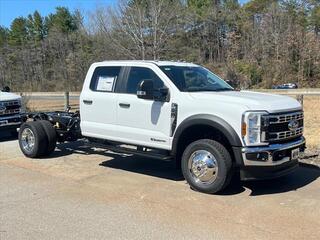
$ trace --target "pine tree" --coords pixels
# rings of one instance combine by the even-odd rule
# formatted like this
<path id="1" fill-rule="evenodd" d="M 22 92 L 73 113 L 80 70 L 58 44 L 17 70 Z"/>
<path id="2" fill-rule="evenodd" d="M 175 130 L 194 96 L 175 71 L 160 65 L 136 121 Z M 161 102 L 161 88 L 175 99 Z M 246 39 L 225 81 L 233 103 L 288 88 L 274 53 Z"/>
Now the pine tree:
<path id="1" fill-rule="evenodd" d="M 7 28 L 0 26 L 0 47 L 4 46 L 7 42 L 9 33 L 9 30 Z"/>
<path id="2" fill-rule="evenodd" d="M 35 11 L 32 16 L 31 13 L 28 17 L 27 25 L 29 34 L 31 39 L 34 39 L 35 41 L 39 41 L 43 40 L 46 35 L 46 31 L 43 18 L 38 11 Z"/>
<path id="3" fill-rule="evenodd" d="M 46 25 L 50 32 L 50 29 L 55 29 L 63 33 L 69 33 L 74 31 L 77 30 L 77 20 L 75 16 L 71 14 L 68 8 L 62 7 L 58 7 L 57 6 L 55 14 L 51 14 L 44 20 L 46 21 Z"/>
<path id="4" fill-rule="evenodd" d="M 27 40 L 28 35 L 27 26 L 27 21 L 26 19 L 22 17 L 17 17 L 19 18 L 14 19 L 10 27 L 9 40 L 9 44 L 15 46 L 19 46 L 25 44 Z"/>

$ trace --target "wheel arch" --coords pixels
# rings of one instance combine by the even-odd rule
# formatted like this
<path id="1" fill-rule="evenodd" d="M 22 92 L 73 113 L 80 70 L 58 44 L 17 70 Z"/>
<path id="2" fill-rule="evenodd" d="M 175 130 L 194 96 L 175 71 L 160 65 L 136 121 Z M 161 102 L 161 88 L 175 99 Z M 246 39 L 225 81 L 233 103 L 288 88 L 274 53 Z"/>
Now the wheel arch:
<path id="1" fill-rule="evenodd" d="M 243 145 L 238 135 L 231 125 L 221 118 L 217 116 L 213 115 L 205 114 L 197 114 L 199 115 L 194 115 L 185 119 L 178 127 L 175 132 L 173 139 L 172 146 L 172 155 L 176 156 L 179 154 L 181 143 L 186 132 L 188 132 L 191 128 L 195 128 L 199 126 L 206 128 L 206 127 L 212 130 L 216 130 L 218 132 L 222 133 L 224 139 L 225 138 L 230 145 L 230 149 L 232 149 L 233 156 L 238 154 L 234 152 L 233 147 L 239 147 Z"/>

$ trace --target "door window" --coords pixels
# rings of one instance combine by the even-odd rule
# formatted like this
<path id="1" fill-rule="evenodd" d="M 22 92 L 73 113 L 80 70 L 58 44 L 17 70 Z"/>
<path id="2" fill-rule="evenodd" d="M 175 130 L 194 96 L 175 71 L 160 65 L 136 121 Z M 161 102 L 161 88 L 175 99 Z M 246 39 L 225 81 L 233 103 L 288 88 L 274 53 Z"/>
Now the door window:
<path id="1" fill-rule="evenodd" d="M 164 87 L 164 83 L 163 82 L 151 69 L 143 67 L 131 67 L 127 82 L 126 91 L 126 93 L 135 94 L 137 93 L 138 84 L 143 80 L 153 80 L 155 90 L 156 89 L 158 89 Z"/>
<path id="2" fill-rule="evenodd" d="M 107 92 L 113 92 L 115 88 L 115 86 L 119 77 L 121 67 L 117 66 L 110 66 L 106 67 L 97 67 L 94 71 L 91 81 L 90 85 L 90 89 L 94 91 Z"/>

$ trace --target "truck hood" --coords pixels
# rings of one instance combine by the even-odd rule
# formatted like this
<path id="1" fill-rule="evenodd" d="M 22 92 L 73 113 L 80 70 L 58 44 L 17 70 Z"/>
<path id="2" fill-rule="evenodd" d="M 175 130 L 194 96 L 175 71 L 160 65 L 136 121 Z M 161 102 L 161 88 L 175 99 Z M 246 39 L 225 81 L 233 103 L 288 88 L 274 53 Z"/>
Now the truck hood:
<path id="1" fill-rule="evenodd" d="M 18 95 L 12 93 L 4 92 L 0 91 L 0 101 L 7 101 L 20 99 L 22 98 Z"/>
<path id="2" fill-rule="evenodd" d="M 222 92 L 190 92 L 191 97 L 195 99 L 201 99 L 214 102 L 218 102 L 219 104 L 228 103 L 232 103 L 239 106 L 240 105 L 248 108 L 248 110 L 264 110 L 270 112 L 290 111 L 295 110 L 301 110 L 301 105 L 298 101 L 291 97 L 279 95 L 247 91 L 224 91 Z"/>

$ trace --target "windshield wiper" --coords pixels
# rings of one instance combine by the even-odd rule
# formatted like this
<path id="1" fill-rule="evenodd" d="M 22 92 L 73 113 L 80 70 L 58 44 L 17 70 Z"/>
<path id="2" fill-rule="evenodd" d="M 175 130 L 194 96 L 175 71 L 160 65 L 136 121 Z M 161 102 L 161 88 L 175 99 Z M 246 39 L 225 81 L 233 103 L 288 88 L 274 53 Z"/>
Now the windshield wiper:
<path id="1" fill-rule="evenodd" d="M 234 91 L 234 89 L 230 88 L 221 88 L 219 89 L 214 90 L 216 91 Z"/>

